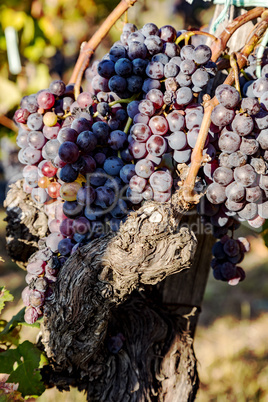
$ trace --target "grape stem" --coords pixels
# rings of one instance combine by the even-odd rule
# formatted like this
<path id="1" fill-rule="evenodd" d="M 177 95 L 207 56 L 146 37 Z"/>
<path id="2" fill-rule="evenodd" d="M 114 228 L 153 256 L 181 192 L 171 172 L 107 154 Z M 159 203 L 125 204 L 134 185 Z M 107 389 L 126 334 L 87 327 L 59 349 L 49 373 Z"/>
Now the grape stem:
<path id="1" fill-rule="evenodd" d="M 63 120 L 72 115 L 72 113 L 70 112 L 65 113 L 63 116 L 59 116 L 57 117 L 61 120 Z"/>
<path id="2" fill-rule="evenodd" d="M 235 83 L 235 87 L 236 89 L 239 93 L 241 99 L 241 93 L 239 79 L 239 69 L 237 64 L 236 57 L 235 53 L 232 53 L 230 57 L 230 64 L 232 68 L 234 73 Z"/>
<path id="3" fill-rule="evenodd" d="M 125 134 L 128 134 L 129 130 L 133 120 L 131 117 L 128 117 L 128 119 L 125 126 L 124 131 Z"/>
<path id="4" fill-rule="evenodd" d="M 261 22 L 257 24 L 258 26 L 254 34 L 252 35 L 250 39 L 242 49 L 240 52 L 236 53 L 236 59 L 237 65 L 240 71 L 245 65 L 246 65 L 248 56 L 251 54 L 261 38 L 262 38 L 268 28 L 268 14 Z M 224 83 L 230 85 L 232 85 L 235 79 L 235 74 L 233 70 L 232 68 Z"/>
<path id="5" fill-rule="evenodd" d="M 234 19 L 224 30 L 220 35 L 217 41 L 214 41 L 211 45 L 212 55 L 211 60 L 216 62 L 226 48 L 227 43 L 235 31 L 240 27 L 246 23 L 252 20 L 262 16 L 262 15 L 267 9 L 263 7 L 257 7 Z"/>
<path id="6" fill-rule="evenodd" d="M 5 116 L 1 114 L 0 115 L 0 125 L 2 125 L 15 132 L 19 131 L 18 130 L 18 127 L 12 120 Z"/>
<path id="7" fill-rule="evenodd" d="M 135 100 L 139 97 L 141 93 L 137 93 L 139 94 L 134 94 L 131 98 L 121 99 L 116 100 L 112 102 L 111 102 L 108 104 L 110 107 L 115 105 L 119 103 L 121 104 L 122 103 L 128 103 L 126 104 L 130 103 Z"/>
<path id="8" fill-rule="evenodd" d="M 121 0 L 114 10 L 113 10 L 100 27 L 88 42 L 84 42 L 81 46 L 79 56 L 76 63 L 69 81 L 69 84 L 74 83 L 75 85 L 74 91 L 76 99 L 79 94 L 83 75 L 85 70 L 88 66 L 90 60 L 96 49 L 101 42 L 108 33 L 111 28 L 122 15 L 132 6 L 138 1 L 136 0 Z"/>
<path id="9" fill-rule="evenodd" d="M 202 122 L 196 143 L 191 156 L 191 165 L 187 176 L 185 181 L 183 185 L 183 197 L 186 202 L 197 203 L 200 201 L 200 196 L 194 193 L 194 188 L 197 175 L 200 168 L 204 159 L 203 151 L 209 129 L 211 121 L 211 114 L 215 106 L 219 103 L 216 97 L 208 101 L 204 102 L 203 106 L 204 108 L 204 114 Z"/>
<path id="10" fill-rule="evenodd" d="M 199 170 L 204 160 L 203 151 L 210 125 L 211 119 L 211 114 L 213 110 L 219 103 L 215 96 L 210 100 L 204 102 L 204 115 L 198 136 L 196 144 L 192 152 L 191 159 L 191 164 L 186 179 L 183 184 L 182 195 L 186 202 L 194 204 L 199 202 L 200 197 L 194 191 L 195 182 Z M 239 53 L 236 54 L 236 63 L 239 70 L 240 70 L 246 65 L 248 56 L 251 54 L 257 44 L 268 28 L 268 16 L 265 15 L 261 22 L 257 24 L 257 28 L 249 40 Z M 235 82 L 235 72 L 232 68 L 223 84 L 231 85 Z"/>
<path id="11" fill-rule="evenodd" d="M 207 32 L 199 31 L 193 30 L 195 31 L 191 31 L 183 33 L 178 37 L 175 43 L 178 44 L 182 41 L 185 40 L 185 44 L 187 45 L 191 36 L 198 35 L 206 36 L 210 38 L 213 41 L 217 42 L 220 40 L 212 34 L 211 34 Z"/>

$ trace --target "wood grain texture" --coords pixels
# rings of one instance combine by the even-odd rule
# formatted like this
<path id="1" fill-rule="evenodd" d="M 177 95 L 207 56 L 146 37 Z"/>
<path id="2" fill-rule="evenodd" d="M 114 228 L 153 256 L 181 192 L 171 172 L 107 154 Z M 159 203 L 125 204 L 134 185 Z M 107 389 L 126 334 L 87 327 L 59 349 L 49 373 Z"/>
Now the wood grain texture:
<path id="1" fill-rule="evenodd" d="M 48 231 L 47 215 L 45 213 L 42 206 L 38 206 L 31 198 L 31 196 L 23 191 L 23 180 L 19 180 L 15 183 L 11 184 L 11 185 L 4 203 L 7 215 L 5 219 L 7 221 L 6 236 L 7 251 L 10 256 L 20 267 L 25 269 L 31 255 L 38 250 L 38 243 L 39 239 L 46 236 Z"/>
<path id="2" fill-rule="evenodd" d="M 87 392 L 89 401 L 193 401 L 198 387 L 198 377 L 193 345 L 190 316 L 186 316 L 185 312 L 168 308 L 167 293 L 173 303 L 172 294 L 179 292 L 167 283 L 164 299 L 160 283 L 166 278 L 171 277 L 171 283 L 178 285 L 176 273 L 188 271 L 193 262 L 197 247 L 197 238 L 187 225 L 179 225 L 185 211 L 177 193 L 168 204 L 148 202 L 137 211 L 132 213 L 116 234 L 111 233 L 86 245 L 71 256 L 60 270 L 52 298 L 46 305 L 40 347 L 44 348 L 49 358 L 50 364 L 41 371 L 47 387 L 56 386 L 60 389 L 67 389 L 71 385 Z M 6 201 L 9 214 L 21 203 L 32 207 L 29 197 L 18 192 L 22 183 L 11 189 Z M 41 208 L 36 211 L 32 209 L 26 221 L 20 214 L 16 219 L 23 218 L 23 225 L 38 228 L 35 233 L 36 241 L 43 236 L 48 224 L 36 225 L 35 218 L 39 219 L 42 212 L 47 219 Z M 179 288 L 185 287 L 185 277 L 181 275 Z M 46 253 L 45 242 L 39 241 L 39 245 Z M 187 295 L 182 291 L 181 300 Z M 12 218 L 10 218 L 10 231 L 12 227 Z M 197 309 L 192 316 L 198 315 Z M 33 254 L 29 260 L 35 259 Z"/>

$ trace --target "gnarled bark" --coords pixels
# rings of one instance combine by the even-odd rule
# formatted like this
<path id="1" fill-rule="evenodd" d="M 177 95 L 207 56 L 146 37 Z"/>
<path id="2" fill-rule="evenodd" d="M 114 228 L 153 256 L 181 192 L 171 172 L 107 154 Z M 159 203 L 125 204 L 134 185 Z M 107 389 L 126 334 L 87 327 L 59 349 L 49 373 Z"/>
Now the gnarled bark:
<path id="1" fill-rule="evenodd" d="M 185 282 L 185 277 L 175 273 L 189 271 L 194 258 L 197 242 L 195 235 L 187 226 L 178 226 L 185 210 L 176 194 L 170 203 L 160 204 L 147 202 L 142 208 L 131 214 L 115 235 L 111 233 L 86 245 L 69 258 L 59 273 L 52 299 L 46 306 L 42 336 L 42 342 L 51 362 L 41 371 L 47 387 L 56 385 L 59 389 L 68 389 L 69 385 L 77 386 L 81 390 L 86 390 L 89 401 L 193 401 L 198 387 L 198 379 L 195 356 L 193 349 L 193 334 L 199 312 L 199 300 L 195 300 L 196 288 L 201 288 L 199 293 L 203 295 L 208 270 L 198 275 L 196 269 L 191 275 L 191 280 Z M 180 300 L 168 293 L 169 283 L 178 284 L 178 297 L 185 287 L 194 293 L 189 305 L 182 296 Z M 13 208 L 17 211 L 18 200 L 14 195 L 14 187 L 6 201 L 10 214 Z M 202 286 L 192 278 L 205 277 Z M 29 225 L 39 213 L 27 221 Z M 24 201 L 31 203 L 27 196 Z M 10 229 L 13 221 L 10 217 Z M 32 214 L 37 212 L 31 209 Z"/>
<path id="2" fill-rule="evenodd" d="M 112 310 L 124 302 L 128 296 L 135 290 L 143 290 L 145 285 L 155 285 L 166 277 L 189 267 L 193 259 L 197 243 L 194 234 L 185 227 L 178 229 L 177 211 L 173 208 L 171 203 L 163 204 L 147 203 L 136 212 L 131 213 L 126 222 L 120 226 L 120 230 L 116 235 L 109 234 L 88 244 L 71 256 L 60 271 L 52 300 L 46 307 L 44 328 L 49 335 L 44 341 L 46 352 L 56 363 L 71 373 L 77 368 L 87 371 L 91 360 L 103 343 L 107 333 L 108 325 Z M 81 337 L 88 340 L 81 346 Z"/>
<path id="3" fill-rule="evenodd" d="M 19 180 L 15 183 L 11 184 L 4 205 L 6 209 L 7 216 L 5 219 L 7 222 L 6 232 L 7 252 L 20 268 L 26 268 L 28 260 L 32 254 L 38 250 L 38 243 L 39 239 L 46 236 L 48 229 L 47 216 L 44 211 L 42 206 L 38 206 L 32 199 L 31 196 L 23 191 L 23 180 Z"/>
<path id="4" fill-rule="evenodd" d="M 198 387 L 196 360 L 193 350 L 193 340 L 187 329 L 188 320 L 183 318 L 178 319 L 163 308 L 153 298 L 151 292 L 147 290 L 145 294 L 134 293 L 126 302 L 112 309 L 106 335 L 104 340 L 88 362 L 87 370 L 73 369 L 71 374 L 66 370 L 54 363 L 42 373 L 46 382 L 55 385 L 60 389 L 68 389 L 68 385 L 75 385 L 81 390 L 86 390 L 89 401 L 147 401 L 193 401 Z"/>

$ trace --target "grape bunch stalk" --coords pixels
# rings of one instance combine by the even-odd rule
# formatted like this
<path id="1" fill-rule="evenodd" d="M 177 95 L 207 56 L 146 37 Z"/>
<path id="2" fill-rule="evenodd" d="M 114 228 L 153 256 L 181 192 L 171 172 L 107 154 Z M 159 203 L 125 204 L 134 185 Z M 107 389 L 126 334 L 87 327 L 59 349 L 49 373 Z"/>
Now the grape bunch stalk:
<path id="1" fill-rule="evenodd" d="M 23 98 L 14 118 L 19 127 L 17 143 L 20 148 L 19 159 L 23 165 L 24 190 L 37 203 L 43 205 L 48 217 L 49 234 L 39 242 L 39 250 L 31 256 L 27 269 L 26 281 L 28 285 L 21 294 L 26 307 L 25 321 L 33 324 L 45 311 L 46 302 L 52 295 L 58 272 L 70 256 L 81 247 L 111 231 L 116 232 L 132 210 L 136 210 L 147 201 L 168 202 L 181 185 L 177 176 L 177 166 L 188 165 L 190 170 L 205 116 L 203 97 L 218 71 L 210 47 L 201 43 L 196 46 L 188 43 L 185 32 L 168 25 L 158 28 L 154 23 L 147 23 L 140 29 L 130 23 L 126 23 L 119 41 L 114 44 L 106 55 L 86 70 L 86 90 L 80 89 L 76 98 L 77 84 L 66 84 L 60 80 L 53 81 L 48 88 Z M 267 172 L 268 128 L 268 78 L 266 52 L 262 61 L 262 78 L 257 78 L 252 68 L 241 77 L 242 99 L 238 90 L 227 84 L 218 85 L 215 95 L 218 103 L 212 112 L 202 152 L 205 163 L 198 170 L 199 181 L 206 190 L 197 210 L 212 226 L 215 237 L 221 239 L 214 245 L 212 267 L 215 278 L 235 284 L 244 279 L 245 273 L 239 265 L 249 247 L 245 238 L 234 239 L 234 231 L 243 220 L 255 227 L 261 226 L 268 217 L 268 176 Z M 253 55 L 249 66 L 257 65 Z"/>

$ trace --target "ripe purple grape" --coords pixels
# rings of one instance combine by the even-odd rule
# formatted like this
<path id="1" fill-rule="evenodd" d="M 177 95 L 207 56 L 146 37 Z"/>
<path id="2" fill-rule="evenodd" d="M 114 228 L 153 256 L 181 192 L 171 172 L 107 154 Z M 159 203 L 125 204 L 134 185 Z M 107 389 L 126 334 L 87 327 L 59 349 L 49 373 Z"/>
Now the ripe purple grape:
<path id="1" fill-rule="evenodd" d="M 241 152 L 246 155 L 253 155 L 258 151 L 259 147 L 259 145 L 258 141 L 252 138 L 242 138 L 242 141 L 240 147 Z"/>
<path id="2" fill-rule="evenodd" d="M 137 123 L 132 126 L 130 133 L 131 134 L 133 139 L 138 142 L 146 142 L 149 138 L 151 135 L 151 131 L 149 127 L 146 124 L 142 123 Z"/>
<path id="3" fill-rule="evenodd" d="M 79 150 L 78 146 L 74 143 L 69 141 L 66 141 L 60 145 L 58 152 L 59 156 L 63 161 L 67 163 L 71 163 L 76 162 L 79 156 Z"/>
<path id="4" fill-rule="evenodd" d="M 183 129 L 185 126 L 185 119 L 183 115 L 179 111 L 175 110 L 172 111 L 172 112 L 167 115 L 166 120 L 167 118 L 169 128 L 171 132 L 179 131 Z"/>
<path id="5" fill-rule="evenodd" d="M 135 168 L 134 164 L 126 164 L 128 165 L 124 165 L 120 171 L 120 176 L 121 180 L 125 183 L 129 183 L 130 179 L 135 175 Z"/>
<path id="6" fill-rule="evenodd" d="M 239 242 L 233 239 L 229 239 L 224 243 L 223 248 L 225 253 L 230 257 L 234 257 L 239 254 L 240 248 L 238 243 Z"/>
<path id="7" fill-rule="evenodd" d="M 143 192 L 147 183 L 147 180 L 144 178 L 140 177 L 136 175 L 135 175 L 133 176 L 132 176 L 129 182 L 129 187 L 132 191 L 136 192 L 141 193 Z"/>
<path id="8" fill-rule="evenodd" d="M 218 100 L 220 104 L 228 109 L 232 109 L 236 107 L 238 104 L 240 100 L 240 95 L 238 91 L 233 87 L 229 85 L 223 84 L 221 84 L 216 88 L 215 95 Z"/>
<path id="9" fill-rule="evenodd" d="M 243 114 L 237 114 L 233 120 L 232 123 L 232 128 L 234 131 L 235 132 L 241 136 L 245 136 L 249 134 L 253 131 L 254 126 L 254 122 L 251 116 L 246 116 Z"/>
<path id="10" fill-rule="evenodd" d="M 213 174 L 213 180 L 217 183 L 223 186 L 226 186 L 230 184 L 233 180 L 233 173 L 232 169 L 224 167 L 220 167 L 216 169 Z"/>
<path id="11" fill-rule="evenodd" d="M 166 192 L 172 187 L 173 181 L 172 177 L 168 171 L 164 171 L 158 170 L 153 173 L 150 177 L 149 181 L 152 188 L 153 188 L 154 192 Z"/>
<path id="12" fill-rule="evenodd" d="M 257 98 L 251 97 L 247 97 L 242 99 L 241 106 L 242 110 L 249 114 L 250 115 L 256 115 L 260 110 L 260 105 Z"/>
<path id="13" fill-rule="evenodd" d="M 202 44 L 200 45 L 199 45 L 195 48 L 193 53 L 195 62 L 200 65 L 206 64 L 210 59 L 212 54 L 210 47 L 206 45 Z"/>
<path id="14" fill-rule="evenodd" d="M 113 149 L 116 150 L 123 149 L 127 142 L 127 136 L 123 131 L 119 130 L 113 130 L 115 131 L 111 131 L 108 141 L 108 145 Z"/>
<path id="15" fill-rule="evenodd" d="M 181 163 L 186 163 L 190 161 L 191 157 L 192 149 L 190 148 L 186 149 L 180 150 L 174 150 L 173 157 L 173 158 L 176 162 L 180 164 Z"/>
<path id="16" fill-rule="evenodd" d="M 255 181 L 257 176 L 254 170 L 249 164 L 243 166 L 235 168 L 234 173 L 234 178 L 236 181 L 238 183 L 245 187 L 248 187 L 252 185 Z"/>
<path id="17" fill-rule="evenodd" d="M 192 101 L 193 97 L 193 93 L 191 89 L 187 87 L 182 87 L 177 90 L 176 97 L 176 101 L 179 106 L 183 106 L 187 105 Z"/>
<path id="18" fill-rule="evenodd" d="M 231 123 L 235 116 L 235 114 L 234 110 L 228 109 L 222 105 L 220 104 L 221 105 L 217 105 L 213 110 L 211 114 L 211 119 L 214 124 L 221 127 L 226 126 Z"/>
<path id="19" fill-rule="evenodd" d="M 35 308 L 30 306 L 30 307 L 27 308 L 25 312 L 24 317 L 25 322 L 29 324 L 34 324 L 32 323 L 36 322 L 39 317 L 39 314 Z"/>
<path id="20" fill-rule="evenodd" d="M 264 93 L 268 91 L 268 80 L 265 78 L 260 78 L 255 81 L 254 81 L 252 89 L 254 94 L 257 98 L 261 97 Z"/>
<path id="21" fill-rule="evenodd" d="M 230 131 L 229 131 L 222 133 L 219 138 L 219 147 L 223 152 L 228 153 L 230 154 L 239 150 L 241 139 L 238 134 L 235 133 Z"/>
<path id="22" fill-rule="evenodd" d="M 152 101 L 148 99 L 145 99 L 140 102 L 139 101 L 138 108 L 139 112 L 144 114 L 150 116 L 150 117 L 154 115 L 155 111 L 155 107 Z"/>
<path id="23" fill-rule="evenodd" d="M 168 129 L 168 123 L 164 116 L 155 116 L 153 118 L 152 116 L 149 122 L 149 126 L 153 134 L 158 135 L 164 135 L 167 133 Z"/>
<path id="24" fill-rule="evenodd" d="M 235 182 L 230 183 L 226 188 L 226 195 L 230 201 L 232 201 L 238 203 L 242 201 L 245 195 L 245 187 L 235 181 Z"/>
<path id="25" fill-rule="evenodd" d="M 225 193 L 225 189 L 224 187 L 217 183 L 211 183 L 207 188 L 206 195 L 209 201 L 213 204 L 219 204 L 225 201 L 227 197 Z"/>
<path id="26" fill-rule="evenodd" d="M 130 201 L 134 204 L 139 204 L 143 199 L 143 198 L 142 194 L 134 191 L 129 187 L 128 188 L 126 194 L 127 199 Z"/>
<path id="27" fill-rule="evenodd" d="M 254 219 L 257 216 L 258 212 L 258 205 L 254 203 L 247 203 L 242 210 L 238 211 L 238 216 L 243 219 L 248 220 Z"/>
<path id="28" fill-rule="evenodd" d="M 173 149 L 176 150 L 180 150 L 184 149 L 187 145 L 187 139 L 186 134 L 182 131 L 176 131 L 172 133 L 167 137 L 167 138 L 169 146 Z"/>
<path id="29" fill-rule="evenodd" d="M 142 159 L 138 161 L 135 166 L 135 171 L 137 175 L 143 178 L 149 178 L 154 171 L 154 165 L 150 160 Z"/>
<path id="30" fill-rule="evenodd" d="M 162 156 L 165 152 L 167 148 L 167 144 L 165 139 L 161 136 L 157 135 L 153 135 L 147 140 L 146 144 L 146 148 L 149 153 L 154 156 Z"/>
<path id="31" fill-rule="evenodd" d="M 245 195 L 246 201 L 251 202 L 257 202 L 262 196 L 262 192 L 260 187 L 258 186 L 255 186 L 251 187 L 247 187 L 246 190 L 246 197 Z"/>

